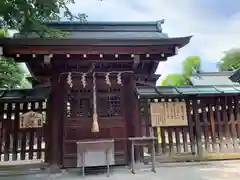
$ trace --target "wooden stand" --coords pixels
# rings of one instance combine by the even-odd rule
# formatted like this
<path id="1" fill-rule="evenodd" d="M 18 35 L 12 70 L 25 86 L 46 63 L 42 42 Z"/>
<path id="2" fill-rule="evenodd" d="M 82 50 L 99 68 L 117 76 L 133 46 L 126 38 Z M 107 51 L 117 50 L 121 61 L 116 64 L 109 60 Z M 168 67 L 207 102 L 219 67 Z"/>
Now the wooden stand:
<path id="1" fill-rule="evenodd" d="M 114 156 L 114 140 L 93 140 L 89 141 L 78 141 L 77 144 L 77 154 L 78 152 L 77 166 L 82 168 L 82 176 L 85 176 L 85 167 L 98 166 L 107 166 L 107 176 L 111 175 L 110 174 L 110 165 L 112 165 L 115 163 Z M 103 160 L 97 158 L 91 157 L 88 160 L 86 154 L 90 152 L 103 152 L 105 156 L 105 159 Z"/>
<path id="2" fill-rule="evenodd" d="M 132 173 L 135 174 L 135 158 L 134 160 L 135 154 L 135 146 L 147 146 L 151 145 L 152 149 L 152 171 L 155 172 L 156 172 L 156 167 L 155 169 L 156 160 L 155 147 L 154 143 L 155 145 L 155 140 L 158 138 L 154 137 L 131 137 L 133 138 L 129 138 L 127 139 L 131 141 L 131 163 Z"/>

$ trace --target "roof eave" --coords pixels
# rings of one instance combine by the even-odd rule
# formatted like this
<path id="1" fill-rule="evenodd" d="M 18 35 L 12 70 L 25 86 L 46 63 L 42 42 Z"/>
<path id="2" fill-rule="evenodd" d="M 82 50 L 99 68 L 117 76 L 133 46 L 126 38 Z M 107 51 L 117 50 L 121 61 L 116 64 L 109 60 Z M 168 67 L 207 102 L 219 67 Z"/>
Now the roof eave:
<path id="1" fill-rule="evenodd" d="M 189 43 L 192 36 L 187 36 L 185 37 L 174 38 L 154 39 L 57 39 L 49 38 L 45 39 L 35 38 L 0 38 L 0 46 L 32 46 L 82 46 L 86 45 L 103 46 L 111 45 L 112 46 L 138 46 L 136 45 L 143 46 L 148 46 L 169 45 L 174 45 L 179 47 L 177 48 L 181 48 Z"/>

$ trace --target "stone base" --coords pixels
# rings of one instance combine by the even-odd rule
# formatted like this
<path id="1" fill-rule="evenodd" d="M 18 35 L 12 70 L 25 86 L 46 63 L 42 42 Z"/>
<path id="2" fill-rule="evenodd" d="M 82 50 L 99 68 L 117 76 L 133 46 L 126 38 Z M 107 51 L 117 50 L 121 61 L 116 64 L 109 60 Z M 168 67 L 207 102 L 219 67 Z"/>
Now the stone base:
<path id="1" fill-rule="evenodd" d="M 45 172 L 50 173 L 61 173 L 61 171 L 60 167 L 56 164 L 51 164 L 53 165 L 49 165 L 45 170 Z"/>

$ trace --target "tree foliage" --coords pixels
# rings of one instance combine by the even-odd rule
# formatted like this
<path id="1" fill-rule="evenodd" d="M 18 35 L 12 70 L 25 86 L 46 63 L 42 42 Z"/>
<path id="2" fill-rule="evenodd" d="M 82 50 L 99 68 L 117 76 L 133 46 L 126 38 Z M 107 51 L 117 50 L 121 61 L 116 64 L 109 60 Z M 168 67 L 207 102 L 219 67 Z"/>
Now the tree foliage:
<path id="1" fill-rule="evenodd" d="M 218 67 L 219 71 L 223 71 L 236 70 L 240 68 L 240 51 L 228 51 L 218 64 Z"/>
<path id="2" fill-rule="evenodd" d="M 47 28 L 44 24 L 45 22 L 58 21 L 63 18 L 69 20 L 73 20 L 86 21 L 86 14 L 73 14 L 68 7 L 69 4 L 75 4 L 74 0 L 0 0 L 0 37 L 5 37 L 9 35 L 7 29 L 12 29 L 17 30 L 22 32 L 20 33 L 26 33 L 30 30 L 34 30 L 41 37 L 58 37 L 64 35 L 60 31 L 53 29 Z M 29 87 L 30 83 L 26 80 L 25 75 L 23 70 L 13 59 L 4 57 L 0 57 L 0 88 L 8 88 L 25 87 Z"/>
<path id="3" fill-rule="evenodd" d="M 190 56 L 184 60 L 183 65 L 183 73 L 181 74 L 170 74 L 167 76 L 165 78 L 162 82 L 161 85 L 164 86 L 175 86 L 188 85 L 192 85 L 191 80 L 190 82 L 190 77 L 195 73 L 201 72 L 200 71 L 201 61 L 200 57 L 196 56 Z"/>
<path id="4" fill-rule="evenodd" d="M 26 81 L 24 72 L 22 68 L 17 64 L 16 63 L 13 59 L 9 58 L 1 57 L 0 62 L 0 88 L 18 88 L 23 87 L 23 88 L 28 87 L 31 85 Z"/>
<path id="5" fill-rule="evenodd" d="M 61 33 L 52 29 L 46 28 L 43 23 L 44 22 L 58 21 L 63 18 L 70 20 L 74 20 L 85 21 L 87 16 L 84 14 L 73 14 L 68 7 L 69 4 L 75 4 L 74 0 L 0 0 L 0 25 L 7 29 L 13 29 L 18 30 L 24 33 L 30 30 L 34 30 L 42 37 L 46 35 L 57 36 Z"/>
<path id="6" fill-rule="evenodd" d="M 12 58 L 0 57 L 0 88 L 17 88 L 21 87 L 26 88 L 31 87 L 31 84 L 26 80 L 24 71 L 22 67 L 15 62 Z M 0 32 L 0 37 L 4 37 L 8 35 L 8 31 L 4 29 L 1 29 Z"/>
<path id="7" fill-rule="evenodd" d="M 191 76 L 195 73 L 196 73 L 200 72 L 201 62 L 201 61 L 199 56 L 189 56 L 183 63 L 183 72 L 185 76 L 189 77 Z"/>

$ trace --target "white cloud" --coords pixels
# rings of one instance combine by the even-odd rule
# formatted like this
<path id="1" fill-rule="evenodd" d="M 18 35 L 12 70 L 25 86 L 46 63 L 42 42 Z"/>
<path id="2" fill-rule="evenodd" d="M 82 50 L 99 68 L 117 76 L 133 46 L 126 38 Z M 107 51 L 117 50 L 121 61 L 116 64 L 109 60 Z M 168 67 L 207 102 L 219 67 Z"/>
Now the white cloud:
<path id="1" fill-rule="evenodd" d="M 161 79 L 170 73 L 177 72 L 181 72 L 181 63 L 188 55 L 199 55 L 204 61 L 204 63 L 208 62 L 213 63 L 218 61 L 222 57 L 223 52 L 231 48 L 240 47 L 240 9 L 238 14 L 234 14 L 230 17 L 219 16 L 219 14 L 213 12 L 215 7 L 205 7 L 199 3 L 205 1 L 189 0 L 146 0 L 105 0 L 101 1 L 95 0 L 77 0 L 76 4 L 70 7 L 74 12 L 84 12 L 89 15 L 89 20 L 102 21 L 106 20 L 127 21 L 145 21 L 149 20 L 154 21 L 164 18 L 166 20 L 163 26 L 163 30 L 171 36 L 181 36 L 194 35 L 189 45 L 183 48 L 179 51 L 179 55 L 169 58 L 167 62 L 163 63 L 160 63 L 157 73 L 163 74 Z"/>

